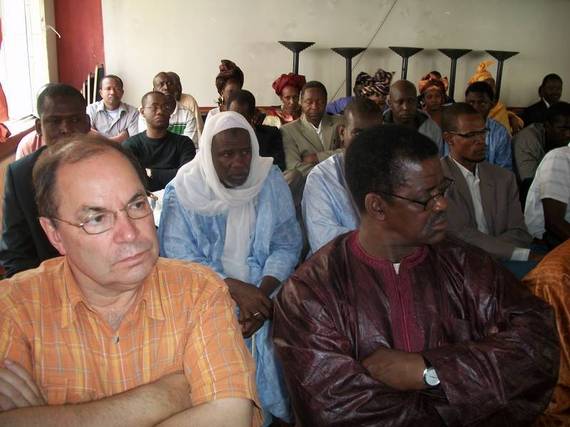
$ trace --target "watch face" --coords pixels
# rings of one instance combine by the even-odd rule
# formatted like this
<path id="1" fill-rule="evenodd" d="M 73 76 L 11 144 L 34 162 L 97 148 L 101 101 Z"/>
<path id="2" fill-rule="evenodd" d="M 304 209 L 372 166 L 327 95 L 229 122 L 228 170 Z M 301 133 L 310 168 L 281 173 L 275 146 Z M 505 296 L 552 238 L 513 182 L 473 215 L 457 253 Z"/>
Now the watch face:
<path id="1" fill-rule="evenodd" d="M 426 369 L 424 376 L 424 380 L 427 385 L 432 387 L 436 386 L 440 384 L 440 381 L 434 368 L 430 367 L 431 368 Z"/>

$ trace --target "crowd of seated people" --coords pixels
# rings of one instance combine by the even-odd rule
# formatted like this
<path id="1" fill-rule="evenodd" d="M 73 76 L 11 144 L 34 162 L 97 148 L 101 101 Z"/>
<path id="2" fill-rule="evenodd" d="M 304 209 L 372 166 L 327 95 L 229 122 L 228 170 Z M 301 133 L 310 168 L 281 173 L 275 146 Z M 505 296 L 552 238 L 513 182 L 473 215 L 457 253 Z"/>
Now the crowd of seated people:
<path id="1" fill-rule="evenodd" d="M 570 234 L 570 104 L 561 101 L 562 81 L 557 74 L 546 75 L 539 89 L 541 100 L 521 114 L 533 120 L 527 124 L 496 99 L 494 79 L 483 62 L 469 81 L 463 100 L 449 98 L 447 79 L 433 70 L 416 85 L 383 70 L 357 75 L 353 96 L 331 101 L 324 83 L 291 73 L 279 75 L 272 86 L 282 105 L 260 110 L 238 64 L 224 58 L 214 79 L 219 101 L 203 121 L 196 99 L 182 92 L 181 78 L 174 72 L 158 71 L 137 108 L 123 102 L 124 82 L 112 73 L 101 80 L 100 100 L 88 106 L 80 92 L 66 84 L 47 84 L 38 97 L 36 131 L 18 147 L 18 159 L 7 168 L 0 259 L 6 278 L 0 285 L 0 425 L 24 424 L 268 426 L 396 425 L 570 425 L 570 340 L 565 332 L 570 299 L 563 283 L 570 268 L 567 245 Z"/>

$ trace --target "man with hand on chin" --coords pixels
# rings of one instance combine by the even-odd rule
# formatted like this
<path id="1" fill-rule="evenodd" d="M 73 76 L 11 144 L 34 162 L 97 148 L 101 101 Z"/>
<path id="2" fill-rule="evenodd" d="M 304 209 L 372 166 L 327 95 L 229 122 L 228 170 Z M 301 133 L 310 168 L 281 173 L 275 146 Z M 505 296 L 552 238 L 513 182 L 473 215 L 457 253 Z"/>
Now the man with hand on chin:
<path id="1" fill-rule="evenodd" d="M 341 235 L 326 245 L 295 271 L 276 298 L 274 318 L 274 342 L 300 425 L 323 426 L 479 425 L 483 426 L 530 425 L 547 405 L 558 374 L 559 350 L 552 311 L 548 305 L 533 296 L 485 252 L 446 236 L 448 203 L 446 194 L 452 183 L 442 172 L 437 145 L 415 130 L 400 126 L 379 126 L 360 132 L 347 150 L 345 160 L 346 181 L 361 217 L 358 230 Z"/>

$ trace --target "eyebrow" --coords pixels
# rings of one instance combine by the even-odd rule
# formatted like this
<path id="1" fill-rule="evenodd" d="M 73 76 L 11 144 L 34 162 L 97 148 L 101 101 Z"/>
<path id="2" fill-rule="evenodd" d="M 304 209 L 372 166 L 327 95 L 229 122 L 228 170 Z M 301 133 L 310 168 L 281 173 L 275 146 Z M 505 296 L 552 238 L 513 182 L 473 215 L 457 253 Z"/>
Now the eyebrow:
<path id="1" fill-rule="evenodd" d="M 94 206 L 84 205 L 79 208 L 77 212 L 77 216 L 86 215 L 92 213 L 108 212 L 112 210 L 98 206 Z M 147 195 L 145 190 L 139 190 L 130 198 L 126 205 L 128 205 L 136 200 L 141 197 L 146 197 Z"/>

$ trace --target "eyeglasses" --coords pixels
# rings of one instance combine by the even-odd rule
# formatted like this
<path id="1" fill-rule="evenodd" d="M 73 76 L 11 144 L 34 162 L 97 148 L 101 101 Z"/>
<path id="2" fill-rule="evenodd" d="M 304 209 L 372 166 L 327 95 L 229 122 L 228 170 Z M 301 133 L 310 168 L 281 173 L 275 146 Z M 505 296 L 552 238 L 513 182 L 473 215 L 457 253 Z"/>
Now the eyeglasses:
<path id="1" fill-rule="evenodd" d="M 466 139 L 472 140 L 476 139 L 480 137 L 486 137 L 486 136 L 489 131 L 488 127 L 480 130 L 477 130 L 465 133 L 461 133 L 456 131 L 447 131 L 448 133 L 459 136 Z"/>
<path id="2" fill-rule="evenodd" d="M 113 228 L 119 211 L 124 211 L 129 218 L 135 220 L 144 218 L 152 213 L 152 208 L 149 202 L 149 198 L 155 202 L 159 198 L 150 192 L 146 196 L 142 195 L 129 203 L 124 208 L 113 211 L 103 209 L 95 213 L 91 214 L 81 223 L 76 223 L 55 217 L 50 218 L 59 221 L 75 227 L 82 228 L 87 234 L 92 235 L 101 234 Z"/>
<path id="3" fill-rule="evenodd" d="M 424 209 L 424 211 L 428 211 L 433 210 L 437 202 L 444 197 L 445 197 L 448 191 L 454 182 L 454 180 L 446 177 L 444 177 L 444 181 L 436 191 L 436 193 L 432 194 L 431 197 L 424 201 L 417 200 L 398 195 L 396 194 L 379 191 L 376 192 L 386 195 L 397 198 L 421 205 Z"/>

